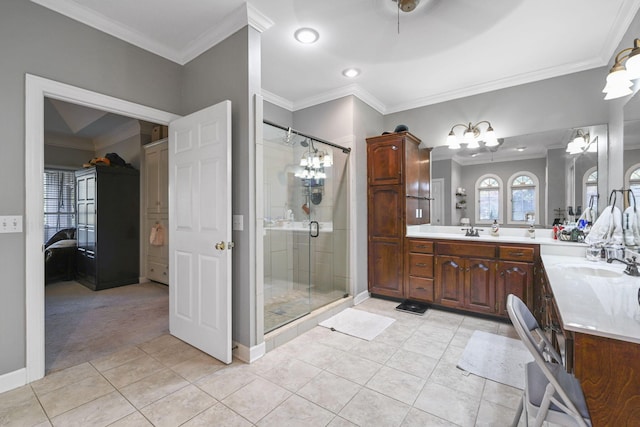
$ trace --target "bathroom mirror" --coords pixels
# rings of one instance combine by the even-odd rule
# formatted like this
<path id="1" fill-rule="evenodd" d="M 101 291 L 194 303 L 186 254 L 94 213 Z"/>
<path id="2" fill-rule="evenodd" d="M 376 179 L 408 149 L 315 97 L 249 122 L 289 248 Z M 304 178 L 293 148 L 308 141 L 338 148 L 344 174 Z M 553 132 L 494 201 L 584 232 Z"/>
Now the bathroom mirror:
<path id="1" fill-rule="evenodd" d="M 436 199 L 432 206 L 432 225 L 459 225 L 462 218 L 469 218 L 472 224 L 489 225 L 492 221 L 479 219 L 476 202 L 477 192 L 476 185 L 486 177 L 495 179 L 501 187 L 502 200 L 499 209 L 498 221 L 504 227 L 526 227 L 526 221 L 518 221 L 510 218 L 515 211 L 512 201 L 521 190 L 512 187 L 512 183 L 523 172 L 530 173 L 532 180 L 528 183 L 536 187 L 536 198 L 529 206 L 536 211 L 535 222 L 537 227 L 551 227 L 555 220 L 576 219 L 580 213 L 595 198 L 590 198 L 590 194 L 597 194 L 597 140 L 607 137 L 607 125 L 598 125 L 579 128 L 589 135 L 592 150 L 570 155 L 566 150 L 568 142 L 576 137 L 576 129 L 561 129 L 499 139 L 499 147 L 482 147 L 471 150 L 464 147 L 458 150 L 451 150 L 446 146 L 435 147 L 432 152 L 432 197 Z M 460 189 L 464 189 L 464 195 L 460 195 Z M 524 215 L 532 215 L 528 210 Z"/>
<path id="2" fill-rule="evenodd" d="M 640 195 L 640 183 L 637 179 L 640 172 L 633 173 L 640 169 L 640 96 L 636 95 L 628 101 L 624 108 L 624 132 L 623 136 L 624 154 L 623 160 L 624 176 L 624 188 L 630 188 L 633 190 L 637 200 Z"/>

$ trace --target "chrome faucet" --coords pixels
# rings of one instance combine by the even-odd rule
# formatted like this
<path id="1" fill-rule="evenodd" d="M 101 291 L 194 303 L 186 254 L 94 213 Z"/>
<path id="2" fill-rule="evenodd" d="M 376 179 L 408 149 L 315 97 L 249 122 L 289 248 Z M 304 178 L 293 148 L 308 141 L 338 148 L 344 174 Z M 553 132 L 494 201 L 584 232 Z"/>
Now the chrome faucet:
<path id="1" fill-rule="evenodd" d="M 621 262 L 627 266 L 623 273 L 631 276 L 640 277 L 640 272 L 638 268 L 640 263 L 636 262 L 636 256 L 632 256 L 632 257 L 625 260 L 617 258 L 608 258 L 606 263 L 612 263 L 613 261 L 617 261 Z"/>
<path id="2" fill-rule="evenodd" d="M 479 231 L 483 231 L 483 229 L 474 229 L 474 227 L 472 225 L 468 228 L 463 228 L 460 230 L 464 230 L 466 231 L 465 236 L 468 237 L 479 237 Z"/>

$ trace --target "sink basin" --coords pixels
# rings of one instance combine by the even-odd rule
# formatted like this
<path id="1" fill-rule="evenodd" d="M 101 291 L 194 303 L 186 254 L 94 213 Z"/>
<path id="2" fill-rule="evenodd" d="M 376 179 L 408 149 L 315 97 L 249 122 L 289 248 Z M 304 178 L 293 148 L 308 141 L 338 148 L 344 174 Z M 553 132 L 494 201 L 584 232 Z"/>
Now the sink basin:
<path id="1" fill-rule="evenodd" d="M 567 266 L 562 268 L 563 271 L 570 274 L 577 274 L 590 276 L 594 277 L 609 278 L 613 278 L 620 277 L 624 274 L 622 270 L 620 271 L 596 267 L 594 266 L 577 265 L 575 266 Z"/>

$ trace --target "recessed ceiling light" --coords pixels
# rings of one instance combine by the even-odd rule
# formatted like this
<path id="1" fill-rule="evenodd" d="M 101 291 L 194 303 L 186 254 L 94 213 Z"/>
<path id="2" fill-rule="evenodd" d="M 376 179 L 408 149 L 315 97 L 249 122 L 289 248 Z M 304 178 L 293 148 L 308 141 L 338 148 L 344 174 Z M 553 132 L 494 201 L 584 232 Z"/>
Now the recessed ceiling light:
<path id="1" fill-rule="evenodd" d="M 526 150 L 526 147 L 517 147 L 516 150 L 517 151 L 521 152 Z"/>
<path id="2" fill-rule="evenodd" d="M 342 73 L 345 77 L 352 78 L 353 78 L 359 75 L 361 71 L 355 68 L 349 68 L 344 70 L 343 69 Z"/>
<path id="3" fill-rule="evenodd" d="M 294 36 L 300 43 L 309 44 L 313 43 L 317 41 L 319 37 L 319 33 L 315 30 L 311 28 L 299 28 L 294 34 Z"/>

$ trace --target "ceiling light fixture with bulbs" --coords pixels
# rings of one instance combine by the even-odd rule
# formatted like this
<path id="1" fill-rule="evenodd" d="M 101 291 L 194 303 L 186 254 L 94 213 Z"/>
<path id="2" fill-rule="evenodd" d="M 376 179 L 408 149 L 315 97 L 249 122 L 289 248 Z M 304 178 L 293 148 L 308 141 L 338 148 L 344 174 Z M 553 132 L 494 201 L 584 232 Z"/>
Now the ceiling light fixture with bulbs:
<path id="1" fill-rule="evenodd" d="M 603 90 L 605 100 L 609 100 L 618 98 L 632 94 L 633 80 L 640 78 L 640 39 L 636 38 L 632 47 L 621 50 L 615 57 L 615 62 L 608 74 L 606 80 L 606 84 Z"/>
<path id="2" fill-rule="evenodd" d="M 466 145 L 469 149 L 480 148 L 479 141 L 484 141 L 484 145 L 488 147 L 494 147 L 499 145 L 496 135 L 489 121 L 480 121 L 475 124 L 470 123 L 466 124 L 457 124 L 452 127 L 447 138 L 447 145 L 449 149 L 457 149 L 461 148 L 461 143 Z M 462 127 L 465 129 L 462 136 L 462 140 L 455 134 L 455 128 Z M 487 125 L 486 131 L 482 132 L 479 125 Z"/>
<path id="3" fill-rule="evenodd" d="M 576 135 L 568 144 L 566 150 L 567 153 L 571 155 L 577 154 L 581 154 L 585 152 L 589 152 L 593 153 L 597 152 L 597 143 L 598 139 L 597 135 L 593 140 L 590 139 L 590 135 L 588 132 L 586 133 L 581 129 L 576 130 Z"/>

